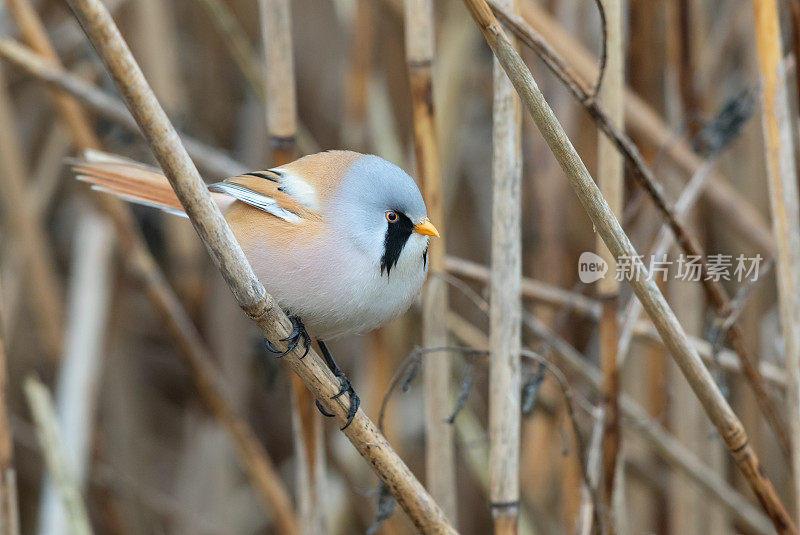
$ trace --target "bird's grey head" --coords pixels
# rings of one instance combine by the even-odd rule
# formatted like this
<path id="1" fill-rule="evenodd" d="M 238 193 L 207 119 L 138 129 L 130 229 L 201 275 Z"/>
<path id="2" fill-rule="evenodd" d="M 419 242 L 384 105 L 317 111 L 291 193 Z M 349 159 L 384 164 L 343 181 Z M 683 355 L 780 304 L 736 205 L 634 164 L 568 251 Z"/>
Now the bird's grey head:
<path id="1" fill-rule="evenodd" d="M 377 156 L 365 155 L 355 161 L 348 170 L 330 206 L 331 225 L 347 235 L 357 247 L 380 263 L 381 272 L 388 275 L 396 265 L 417 261 L 425 268 L 428 237 L 414 232 L 414 227 L 427 220 L 427 210 L 420 191 L 413 179 L 399 167 Z"/>

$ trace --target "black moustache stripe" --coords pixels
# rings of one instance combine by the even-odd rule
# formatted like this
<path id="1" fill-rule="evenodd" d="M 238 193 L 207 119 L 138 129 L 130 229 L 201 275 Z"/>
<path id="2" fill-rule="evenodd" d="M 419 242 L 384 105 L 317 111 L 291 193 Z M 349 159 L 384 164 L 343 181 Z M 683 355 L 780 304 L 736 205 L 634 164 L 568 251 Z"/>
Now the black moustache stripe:
<path id="1" fill-rule="evenodd" d="M 398 219 L 396 222 L 389 222 L 385 239 L 384 253 L 381 260 L 381 275 L 385 271 L 388 277 L 391 270 L 397 263 L 402 250 L 412 233 L 414 226 L 410 219 L 403 213 L 397 211 Z"/>

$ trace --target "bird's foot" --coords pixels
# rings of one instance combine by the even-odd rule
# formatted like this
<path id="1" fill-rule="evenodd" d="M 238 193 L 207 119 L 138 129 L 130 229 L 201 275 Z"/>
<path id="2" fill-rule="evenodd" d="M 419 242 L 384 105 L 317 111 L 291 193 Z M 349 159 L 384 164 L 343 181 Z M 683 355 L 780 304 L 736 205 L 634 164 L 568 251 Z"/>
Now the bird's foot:
<path id="1" fill-rule="evenodd" d="M 331 399 L 337 399 L 347 393 L 350 398 L 350 406 L 348 410 L 346 424 L 340 430 L 346 429 L 352 422 L 360 406 L 360 398 L 356 393 L 351 383 L 344 373 L 338 366 L 333 359 L 331 354 L 326 345 L 323 341 L 318 340 L 319 345 L 328 366 L 332 373 L 336 376 L 340 383 L 340 389 L 338 393 L 331 397 Z M 316 405 L 319 411 L 326 417 L 333 417 L 334 415 L 326 411 L 317 400 Z"/>
<path id="2" fill-rule="evenodd" d="M 340 430 L 344 430 L 351 424 L 360 406 L 360 398 L 355 391 L 350 380 L 341 372 L 337 377 L 340 383 L 340 389 L 338 393 L 331 397 L 331 399 L 337 399 L 346 393 L 349 394 L 350 400 L 350 406 L 348 410 L 346 423 Z M 327 417 L 333 417 L 335 414 L 328 413 L 319 402 L 318 400 L 315 400 L 316 405 L 321 414 Z"/>
<path id="3" fill-rule="evenodd" d="M 282 351 L 276 348 L 270 341 L 265 338 L 264 341 L 266 348 L 273 353 L 278 354 L 278 359 L 283 357 L 295 349 L 302 339 L 305 344 L 305 350 L 300 359 L 304 358 L 309 353 L 311 342 L 310 337 L 303 323 L 299 317 L 291 315 L 289 318 L 293 326 L 292 332 L 285 338 L 278 340 L 282 342 L 289 342 L 286 350 Z"/>

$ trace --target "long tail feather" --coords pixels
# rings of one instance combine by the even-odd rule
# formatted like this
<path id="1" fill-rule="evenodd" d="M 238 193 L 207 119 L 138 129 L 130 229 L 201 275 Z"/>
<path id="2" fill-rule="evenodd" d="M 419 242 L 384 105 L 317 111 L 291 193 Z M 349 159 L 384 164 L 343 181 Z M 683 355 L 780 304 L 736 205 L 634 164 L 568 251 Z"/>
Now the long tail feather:
<path id="1" fill-rule="evenodd" d="M 98 151 L 86 151 L 83 159 L 76 159 L 70 160 L 77 179 L 90 183 L 94 189 L 114 194 L 128 201 L 154 207 L 178 215 L 185 216 L 181 205 L 165 176 L 156 168 L 144 165 L 136 162 Z"/>

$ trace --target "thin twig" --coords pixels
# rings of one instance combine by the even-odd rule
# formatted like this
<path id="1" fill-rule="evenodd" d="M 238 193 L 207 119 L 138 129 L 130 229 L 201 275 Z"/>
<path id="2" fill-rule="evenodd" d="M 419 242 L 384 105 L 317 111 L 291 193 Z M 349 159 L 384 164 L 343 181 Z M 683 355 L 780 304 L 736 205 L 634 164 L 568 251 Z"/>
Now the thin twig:
<path id="1" fill-rule="evenodd" d="M 595 0 L 595 2 L 600 20 L 601 51 L 598 71 L 597 80 L 591 93 L 591 97 L 592 101 L 598 97 L 602 88 L 608 61 L 608 23 L 605 9 L 602 0 Z"/>

